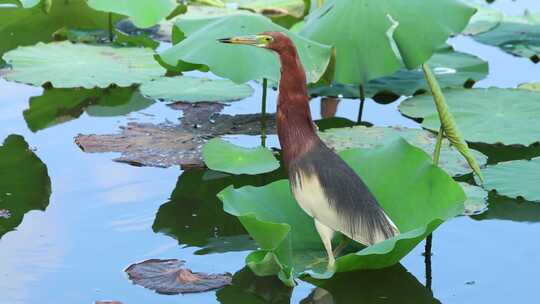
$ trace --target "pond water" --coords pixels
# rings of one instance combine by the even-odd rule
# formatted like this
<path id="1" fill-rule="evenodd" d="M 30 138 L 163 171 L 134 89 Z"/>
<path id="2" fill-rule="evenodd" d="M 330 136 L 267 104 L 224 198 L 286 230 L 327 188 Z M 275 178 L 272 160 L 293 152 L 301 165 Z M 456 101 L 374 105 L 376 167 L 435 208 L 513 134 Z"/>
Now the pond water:
<path id="1" fill-rule="evenodd" d="M 422 243 L 396 266 L 383 270 L 356 272 L 339 275 L 325 288 L 330 294 L 302 280 L 294 290 L 285 287 L 276 279 L 255 277 L 244 266 L 244 259 L 252 246 L 238 221 L 223 212 L 215 194 L 230 183 L 260 185 L 280 177 L 275 174 L 255 179 L 212 180 L 211 173 L 200 171 L 183 172 L 177 168 L 162 169 L 131 166 L 111 161 L 117 154 L 89 154 L 82 152 L 72 141 L 77 134 L 109 134 L 131 121 L 159 123 L 165 121 L 177 121 L 181 113 L 158 102 L 143 110 L 120 116 L 104 117 L 82 113 L 81 117 L 35 132 L 30 130 L 22 113 L 29 107 L 29 98 L 42 95 L 44 89 L 0 80 L 0 141 L 12 134 L 19 134 L 24 138 L 47 167 L 53 193 L 45 211 L 29 211 L 16 229 L 7 233 L 0 239 L 0 304 L 91 303 L 97 300 L 119 300 L 126 304 L 149 303 L 454 303 L 534 303 L 537 298 L 537 278 L 540 273 L 540 246 L 537 240 L 540 229 L 540 205 L 490 195 L 490 200 L 498 205 L 477 217 L 459 217 L 444 224 L 434 234 L 430 289 L 426 281 L 426 269 Z M 235 274 L 234 284 L 216 292 L 175 296 L 160 295 L 132 284 L 123 271 L 129 264 L 151 258 L 175 258 L 187 261 L 187 266 L 197 271 L 215 273 L 229 272 Z M 482 45 L 465 36 L 449 40 L 457 50 L 474 54 L 489 62 L 491 74 L 476 87 L 514 87 L 523 82 L 540 81 L 540 66 L 528 60 L 511 56 L 494 47 Z M 368 99 L 363 117 L 378 127 L 396 125 L 419 127 L 418 123 L 401 116 L 397 110 L 398 101 L 385 106 Z M 483 149 L 492 162 L 519 158 L 523 154 L 539 156 L 540 150 L 530 149 Z M 261 93 L 258 84 L 252 83 L 257 92 L 252 97 L 225 108 L 225 114 L 257 113 Z M 523 1 L 498 1 L 493 5 L 511 14 L 519 14 L 526 8 L 540 12 L 540 3 L 535 0 Z M 357 120 L 358 100 L 341 100 L 336 116 Z M 247 250 L 223 253 L 219 241 L 244 242 Z M 231 140 L 246 146 L 259 144 L 259 138 L 251 136 L 229 136 Z M 315 98 L 311 103 L 314 119 L 320 118 L 321 101 Z M 270 92 L 268 109 L 275 109 L 275 92 Z M 277 137 L 271 136 L 268 141 L 271 146 L 278 146 Z"/>

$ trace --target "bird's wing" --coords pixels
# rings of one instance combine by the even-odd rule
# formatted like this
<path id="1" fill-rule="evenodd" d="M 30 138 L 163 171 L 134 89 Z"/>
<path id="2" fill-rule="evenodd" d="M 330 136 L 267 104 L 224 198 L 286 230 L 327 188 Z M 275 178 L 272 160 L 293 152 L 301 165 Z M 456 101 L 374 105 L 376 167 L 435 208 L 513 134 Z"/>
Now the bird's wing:
<path id="1" fill-rule="evenodd" d="M 292 191 L 298 202 L 307 213 L 329 227 L 343 233 L 358 242 L 368 245 L 379 242 L 399 234 L 399 230 L 386 214 L 360 177 L 336 154 L 321 142 L 292 163 L 289 170 Z"/>

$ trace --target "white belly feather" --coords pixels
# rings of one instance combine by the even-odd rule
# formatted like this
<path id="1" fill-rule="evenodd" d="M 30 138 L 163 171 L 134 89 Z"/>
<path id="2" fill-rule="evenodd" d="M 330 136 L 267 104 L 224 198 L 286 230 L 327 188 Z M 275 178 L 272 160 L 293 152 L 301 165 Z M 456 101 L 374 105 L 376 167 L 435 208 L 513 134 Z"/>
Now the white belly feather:
<path id="1" fill-rule="evenodd" d="M 291 188 L 293 195 L 302 209 L 309 215 L 333 230 L 340 232 L 352 239 L 360 243 L 367 245 L 371 244 L 367 236 L 367 232 L 357 228 L 355 235 L 350 235 L 349 231 L 351 231 L 350 227 L 346 227 L 347 221 L 342 220 L 336 210 L 331 205 L 327 196 L 324 192 L 320 182 L 317 176 L 299 172 L 295 176 L 297 182 Z M 382 241 L 386 239 L 382 233 L 378 233 L 375 238 L 375 243 Z M 390 223 L 395 227 L 391 220 L 387 217 Z M 361 222 L 358 222 L 359 227 L 362 227 Z"/>

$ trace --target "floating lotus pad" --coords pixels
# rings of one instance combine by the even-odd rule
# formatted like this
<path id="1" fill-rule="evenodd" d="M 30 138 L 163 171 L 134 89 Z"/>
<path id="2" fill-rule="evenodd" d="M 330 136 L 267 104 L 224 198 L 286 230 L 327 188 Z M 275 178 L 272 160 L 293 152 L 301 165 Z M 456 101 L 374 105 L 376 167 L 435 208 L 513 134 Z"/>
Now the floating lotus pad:
<path id="1" fill-rule="evenodd" d="M 168 65 L 176 66 L 179 60 L 186 62 L 206 65 L 215 74 L 221 77 L 230 79 L 237 83 L 242 83 L 252 80 L 258 80 L 265 78 L 277 82 L 280 77 L 280 64 L 277 56 L 270 51 L 252 46 L 233 45 L 220 43 L 217 39 L 235 36 L 256 34 L 267 31 L 279 31 L 287 33 L 294 42 L 298 50 L 299 55 L 306 71 L 308 82 L 315 82 L 319 80 L 326 70 L 330 59 L 331 47 L 310 41 L 275 24 L 269 19 L 263 16 L 252 14 L 243 14 L 205 20 L 186 20 L 179 18 L 176 25 L 188 37 L 160 55 Z"/>
<path id="2" fill-rule="evenodd" d="M 290 15 L 296 18 L 300 18 L 303 17 L 304 11 L 304 0 L 227 0 L 226 2 L 234 3 L 238 5 L 238 7 L 242 9 L 246 9 L 262 14 L 272 16 Z"/>
<path id="3" fill-rule="evenodd" d="M 331 45 L 336 48 L 336 64 L 334 78 L 335 82 L 345 84 L 355 84 L 364 83 L 370 80 L 392 74 L 404 66 L 409 69 L 416 68 L 429 59 L 432 55 L 448 38 L 453 33 L 459 33 L 464 29 L 475 10 L 471 7 L 457 0 L 443 0 L 437 1 L 411 0 L 407 1 L 395 0 L 326 0 L 324 5 L 313 12 L 307 18 L 307 22 L 300 32 L 301 35 L 324 44 Z"/>
<path id="4" fill-rule="evenodd" d="M 0 34 L 0 57 L 7 51 L 14 49 L 20 46 L 26 46 L 33 45 L 39 42 L 48 42 L 53 40 L 53 33 L 62 28 L 85 29 L 102 29 L 106 30 L 108 27 L 108 14 L 89 8 L 86 0 L 52 0 L 52 6 L 49 12 L 45 12 L 40 5 L 29 9 L 11 8 L 2 7 L 1 11 Z M 113 15 L 112 21 L 115 23 L 121 18 Z M 4 63 L 0 58 L 0 66 Z"/>
<path id="5" fill-rule="evenodd" d="M 138 27 L 146 28 L 154 25 L 172 13 L 178 4 L 175 0 L 116 0 L 112 1 L 108 0 L 88 0 L 88 5 L 94 9 L 101 11 L 117 13 L 118 14 L 129 16 Z"/>
<path id="6" fill-rule="evenodd" d="M 466 183 L 460 182 L 460 184 L 463 189 L 465 193 L 467 198 L 464 204 L 465 208 L 464 215 L 470 216 L 474 215 L 478 215 L 484 213 L 487 209 L 488 192 L 480 187 L 476 186 Z"/>
<path id="7" fill-rule="evenodd" d="M 5 140 L 3 146 L 0 147 L 0 215 L 0 238 L 6 233 L 16 228 L 23 220 L 24 215 L 31 210 L 45 210 L 49 203 L 49 199 L 51 192 L 51 182 L 48 174 L 46 165 L 33 153 L 22 136 L 14 135 L 10 135 Z"/>
<path id="8" fill-rule="evenodd" d="M 489 69 L 487 62 L 477 57 L 472 55 L 454 51 L 451 47 L 447 46 L 439 49 L 429 60 L 428 63 L 433 70 L 442 88 L 451 87 L 462 87 L 473 83 L 486 77 Z M 403 69 L 392 75 L 372 80 L 365 85 L 365 94 L 369 97 L 381 92 L 391 93 L 397 96 L 410 96 L 420 91 L 428 91 L 429 88 L 426 82 L 424 74 L 420 69 L 412 70 Z M 310 94 L 320 96 L 338 96 L 346 98 L 359 98 L 359 90 L 358 85 L 349 85 L 335 84 L 332 86 L 324 86 L 314 87 L 310 89 Z"/>
<path id="9" fill-rule="evenodd" d="M 471 142 L 478 142 L 491 144 L 500 143 L 507 145 L 517 144 L 526 146 L 540 141 L 540 124 L 537 119 L 540 115 L 540 93 L 526 90 L 491 88 L 487 89 L 448 89 L 443 91 L 450 109 L 465 140 Z M 422 126 L 433 131 L 439 130 L 440 126 L 439 118 L 431 94 L 426 94 L 403 101 L 399 107 L 400 112 L 408 117 L 423 118 Z"/>
<path id="10" fill-rule="evenodd" d="M 350 271 L 358 269 L 381 268 L 395 264 L 409 252 L 428 234 L 447 219 L 462 213 L 465 196 L 461 187 L 440 169 L 432 165 L 431 157 L 421 150 L 410 145 L 402 138 L 384 146 L 371 149 L 356 149 L 344 151 L 340 154 L 364 180 L 385 210 L 402 232 L 399 236 L 338 258 L 336 263 L 338 272 Z M 333 274 L 326 271 L 327 260 L 324 249 L 311 218 L 302 211 L 291 195 L 287 180 L 281 180 L 262 187 L 245 187 L 238 189 L 229 187 L 217 195 L 223 201 L 225 211 L 238 217 L 261 249 L 250 254 L 246 260 L 247 265 L 258 275 L 277 275 L 285 284 L 293 286 L 295 277 L 307 273 L 314 277 L 327 278 Z"/>
<path id="11" fill-rule="evenodd" d="M 480 42 L 498 47 L 505 51 L 514 55 L 529 58 L 535 62 L 540 61 L 540 14 L 536 15 L 527 13 L 522 17 L 505 17 L 501 23 L 494 29 L 485 33 L 475 36 L 474 39 Z"/>
<path id="12" fill-rule="evenodd" d="M 436 134 L 425 130 L 396 127 L 370 127 L 358 126 L 351 128 L 330 129 L 320 133 L 321 138 L 330 146 L 338 151 L 353 148 L 369 148 L 381 146 L 391 141 L 400 136 L 407 140 L 409 143 L 422 149 L 431 156 L 435 150 Z M 452 147 L 447 139 L 444 139 L 442 147 L 439 166 L 453 176 L 466 174 L 472 172 L 466 161 L 456 149 Z M 472 150 L 473 154 L 481 166 L 487 162 L 487 157 L 478 151 Z"/>
<path id="13" fill-rule="evenodd" d="M 536 82 L 534 83 L 528 83 L 520 85 L 518 88 L 523 89 L 529 90 L 532 91 L 540 91 L 540 82 Z"/>
<path id="14" fill-rule="evenodd" d="M 55 88 L 70 88 L 79 87 L 90 88 L 99 87 L 104 88 L 114 84 L 124 87 L 149 81 L 165 74 L 166 70 L 153 59 L 154 53 L 151 49 L 137 48 L 118 48 L 81 44 L 74 44 L 67 41 L 62 42 L 45 44 L 41 42 L 34 46 L 18 48 L 5 54 L 2 58 L 12 67 L 4 76 L 7 80 L 21 82 L 33 85 L 40 86 L 50 82 Z"/>
<path id="15" fill-rule="evenodd" d="M 140 87 L 142 94 L 154 99 L 160 99 L 166 101 L 201 102 L 225 102 L 238 100 L 246 98 L 253 94 L 253 90 L 248 84 L 236 84 L 229 80 L 223 79 L 215 79 L 199 78 L 183 76 L 175 77 L 163 77 L 144 84 Z"/>
<path id="16" fill-rule="evenodd" d="M 254 175 L 273 171 L 279 168 L 280 165 L 270 150 L 264 147 L 248 148 L 237 146 L 222 139 L 216 138 L 207 142 L 203 148 L 203 158 L 205 163 L 210 169 L 223 172 L 235 174 L 249 174 Z"/>
<path id="17" fill-rule="evenodd" d="M 521 160 L 505 162 L 497 164 L 498 165 L 489 166 L 482 170 L 485 176 L 484 188 L 491 190 L 495 190 L 501 195 L 513 198 L 521 197 L 529 201 L 540 202 L 540 158 L 535 158 L 531 160 Z"/>
<path id="18" fill-rule="evenodd" d="M 477 35 L 491 30 L 498 26 L 500 22 L 502 22 L 504 15 L 501 11 L 492 8 L 483 0 L 469 0 L 464 2 L 466 2 L 478 10 L 471 19 L 469 23 L 465 29 L 462 33 L 468 35 Z"/>

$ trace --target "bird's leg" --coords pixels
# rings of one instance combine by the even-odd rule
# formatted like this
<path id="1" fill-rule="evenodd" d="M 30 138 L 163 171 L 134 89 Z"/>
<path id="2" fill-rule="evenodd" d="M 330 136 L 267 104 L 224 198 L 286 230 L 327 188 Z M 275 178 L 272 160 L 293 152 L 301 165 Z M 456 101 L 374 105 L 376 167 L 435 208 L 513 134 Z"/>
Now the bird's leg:
<path id="1" fill-rule="evenodd" d="M 350 240 L 347 236 L 343 235 L 341 235 L 341 240 L 339 244 L 333 251 L 334 256 L 337 257 L 338 257 L 341 252 L 349 245 L 350 241 Z"/>
<path id="2" fill-rule="evenodd" d="M 333 271 L 335 266 L 335 258 L 332 249 L 332 243 L 331 243 L 334 232 L 332 229 L 321 223 L 316 219 L 314 219 L 315 225 L 316 228 L 320 236 L 328 255 L 328 270 Z"/>

